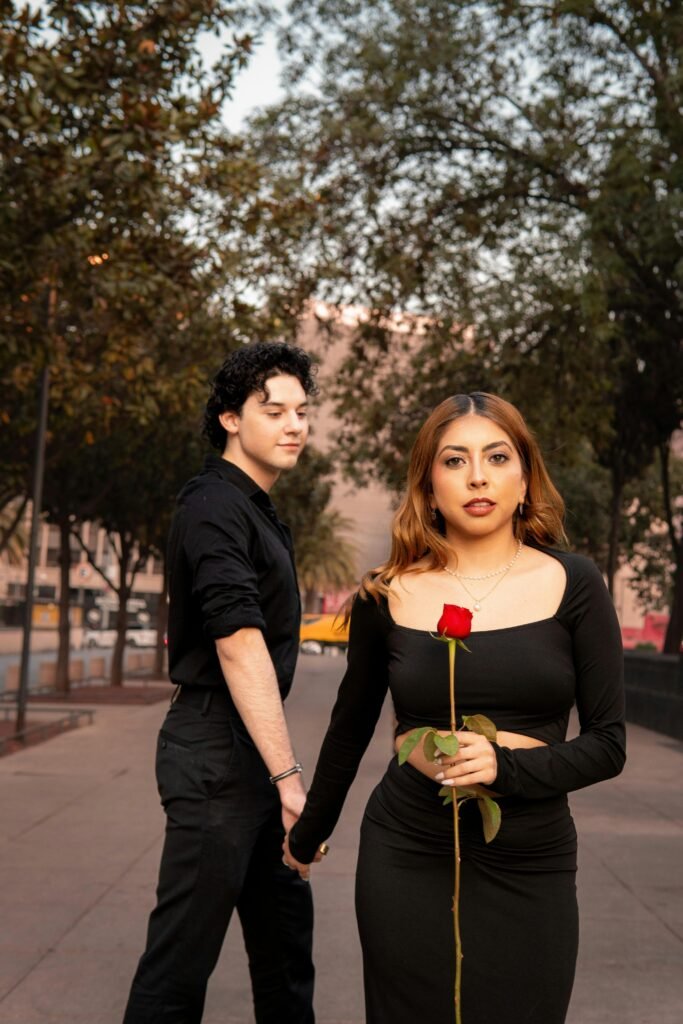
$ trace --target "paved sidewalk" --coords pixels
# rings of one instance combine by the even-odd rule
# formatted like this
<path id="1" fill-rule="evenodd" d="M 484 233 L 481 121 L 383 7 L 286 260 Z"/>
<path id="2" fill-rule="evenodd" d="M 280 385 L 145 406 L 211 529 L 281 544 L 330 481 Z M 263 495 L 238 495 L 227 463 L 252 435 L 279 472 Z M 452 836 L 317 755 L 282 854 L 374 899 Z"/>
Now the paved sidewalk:
<path id="1" fill-rule="evenodd" d="M 147 917 L 152 901 L 164 822 L 153 782 L 154 738 L 166 706 L 97 707 L 95 723 L 0 761 L 0 1020 L 5 1024 L 119 1024 L 132 972 L 143 945 Z M 579 972 L 568 1024 L 681 1024 L 683 1010 L 683 744 L 631 726 L 628 768 L 621 778 L 572 796 L 572 804 L 580 836 L 582 939 Z M 387 712 L 365 759 L 332 842 L 332 853 L 314 875 L 316 910 L 317 1011 L 319 1024 L 363 1024 L 360 958 L 353 914 L 353 875 L 358 824 L 367 795 L 384 768 L 390 750 L 390 720 Z M 342 659 L 302 657 L 296 688 L 288 707 L 298 752 L 310 774 L 343 666 Z M 209 989 L 204 1024 L 251 1024 L 246 964 L 236 920 Z"/>

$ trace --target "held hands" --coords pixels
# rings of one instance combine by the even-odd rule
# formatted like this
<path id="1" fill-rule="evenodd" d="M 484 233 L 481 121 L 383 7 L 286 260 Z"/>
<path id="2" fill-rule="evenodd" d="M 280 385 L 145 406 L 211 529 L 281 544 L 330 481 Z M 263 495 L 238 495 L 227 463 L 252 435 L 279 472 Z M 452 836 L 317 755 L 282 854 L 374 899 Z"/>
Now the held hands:
<path id="1" fill-rule="evenodd" d="M 310 864 L 303 864 L 297 861 L 290 852 L 288 836 L 289 832 L 298 819 L 305 805 L 306 795 L 301 778 L 301 774 L 297 774 L 286 778 L 277 783 L 281 802 L 281 811 L 282 821 L 285 832 L 285 840 L 283 844 L 283 862 L 290 868 L 297 871 L 303 880 L 310 881 Z M 312 863 L 318 863 L 322 858 L 322 854 L 318 850 Z"/>
<path id="2" fill-rule="evenodd" d="M 442 767 L 434 778 L 445 786 L 457 786 L 492 785 L 497 775 L 497 763 L 494 748 L 485 736 L 467 730 L 463 730 L 456 733 L 460 746 L 458 753 L 454 756 L 442 755 L 438 762 Z"/>
<path id="3" fill-rule="evenodd" d="M 298 871 L 298 872 L 303 881 L 310 881 L 310 864 L 304 864 L 296 860 L 290 851 L 289 842 L 289 836 L 286 834 L 283 846 L 283 863 L 292 870 Z M 319 863 L 322 859 L 323 855 L 319 849 L 316 853 L 312 863 Z"/>

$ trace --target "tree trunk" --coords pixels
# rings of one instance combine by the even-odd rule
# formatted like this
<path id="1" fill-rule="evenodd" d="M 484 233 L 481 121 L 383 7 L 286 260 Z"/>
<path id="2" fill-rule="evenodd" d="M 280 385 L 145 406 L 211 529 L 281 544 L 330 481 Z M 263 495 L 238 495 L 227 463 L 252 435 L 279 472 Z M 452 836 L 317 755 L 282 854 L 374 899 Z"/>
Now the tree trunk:
<path id="1" fill-rule="evenodd" d="M 318 591 L 314 589 L 309 589 L 304 592 L 303 611 L 306 613 L 316 613 L 319 609 L 319 602 Z"/>
<path id="2" fill-rule="evenodd" d="M 166 670 L 165 660 L 166 648 L 164 641 L 168 620 L 168 583 L 165 563 L 164 568 L 162 590 L 159 599 L 157 618 L 157 640 L 156 644 L 154 672 L 157 677 L 164 677 Z"/>
<path id="3" fill-rule="evenodd" d="M 127 604 L 131 589 L 128 579 L 128 571 L 132 548 L 132 544 L 126 536 L 121 533 L 120 538 L 119 573 L 119 584 L 117 590 L 119 602 L 116 618 L 116 626 L 117 634 L 112 656 L 110 679 L 110 685 L 119 687 L 123 685 L 124 661 L 127 621 Z"/>
<path id="4" fill-rule="evenodd" d="M 59 606 L 58 645 L 55 685 L 57 692 L 64 694 L 68 693 L 70 688 L 69 667 L 70 647 L 70 596 L 69 592 L 71 555 L 70 544 L 70 524 L 68 519 L 61 519 L 58 524 L 60 533 L 60 587 Z"/>
<path id="5" fill-rule="evenodd" d="M 670 453 L 670 440 L 659 445 L 660 466 L 665 515 L 675 567 L 669 620 L 666 631 L 662 654 L 679 654 L 683 637 L 683 539 L 677 535 L 677 525 L 674 515 L 674 506 L 672 501 L 669 463 Z"/>
<path id="6" fill-rule="evenodd" d="M 607 564 L 607 584 L 610 595 L 614 596 L 614 580 L 618 568 L 619 540 L 621 520 L 621 512 L 623 489 L 623 478 L 620 470 L 614 467 L 611 474 L 612 486 L 610 517 L 609 542 Z"/>
<path id="7" fill-rule="evenodd" d="M 669 620 L 666 631 L 662 654 L 679 654 L 683 637 L 683 545 L 679 544 L 677 564 L 674 573 L 674 582 Z"/>

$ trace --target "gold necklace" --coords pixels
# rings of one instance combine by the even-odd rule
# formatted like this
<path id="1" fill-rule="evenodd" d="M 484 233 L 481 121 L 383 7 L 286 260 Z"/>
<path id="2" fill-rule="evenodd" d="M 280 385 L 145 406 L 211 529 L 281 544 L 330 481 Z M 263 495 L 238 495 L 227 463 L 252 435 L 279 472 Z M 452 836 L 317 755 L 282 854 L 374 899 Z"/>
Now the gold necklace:
<path id="1" fill-rule="evenodd" d="M 465 591 L 474 602 L 474 611 L 480 611 L 482 602 L 488 598 L 495 590 L 511 570 L 521 553 L 523 541 L 519 540 L 517 550 L 515 554 L 508 564 L 501 569 L 483 576 L 477 577 L 473 577 L 463 576 L 446 566 L 441 567 L 446 573 L 456 578 L 460 583 Z M 480 597 L 478 597 L 471 592 L 464 581 L 466 579 L 473 580 L 490 578 L 494 576 L 499 576 L 489 591 Z"/>

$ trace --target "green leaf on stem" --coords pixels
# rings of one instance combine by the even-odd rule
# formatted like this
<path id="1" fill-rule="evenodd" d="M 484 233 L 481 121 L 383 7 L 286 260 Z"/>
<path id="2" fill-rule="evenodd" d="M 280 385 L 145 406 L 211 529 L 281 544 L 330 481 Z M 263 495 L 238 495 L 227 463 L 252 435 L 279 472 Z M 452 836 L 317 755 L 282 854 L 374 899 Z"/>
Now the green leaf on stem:
<path id="1" fill-rule="evenodd" d="M 428 726 L 424 726 L 413 730 L 409 733 L 399 749 L 398 756 L 398 761 L 399 765 L 403 765 L 424 735 L 429 732 L 433 732 L 432 728 Z"/>
<path id="2" fill-rule="evenodd" d="M 463 724 L 466 729 L 475 733 L 482 735 L 491 742 L 495 742 L 497 735 L 497 729 L 494 723 L 487 717 L 480 714 L 470 716 L 463 716 Z"/>
<path id="3" fill-rule="evenodd" d="M 460 744 L 456 735 L 454 734 L 443 736 L 437 734 L 434 738 L 435 746 L 442 752 L 450 756 L 454 756 L 458 753 Z"/>
<path id="4" fill-rule="evenodd" d="M 478 786 L 456 786 L 456 793 L 458 800 L 465 799 L 478 798 L 482 795 Z"/>
<path id="5" fill-rule="evenodd" d="M 487 843 L 491 842 L 495 837 L 499 830 L 501 822 L 501 811 L 499 805 L 490 797 L 483 795 L 478 798 L 478 804 L 481 814 L 485 839 Z"/>
<path id="6" fill-rule="evenodd" d="M 423 746 L 423 752 L 427 760 L 434 761 L 437 755 L 437 749 L 435 741 L 436 731 L 433 730 L 425 735 Z"/>
<path id="7" fill-rule="evenodd" d="M 439 791 L 438 795 L 442 797 L 444 806 L 452 803 L 454 796 L 454 788 L 447 786 L 442 786 Z"/>

